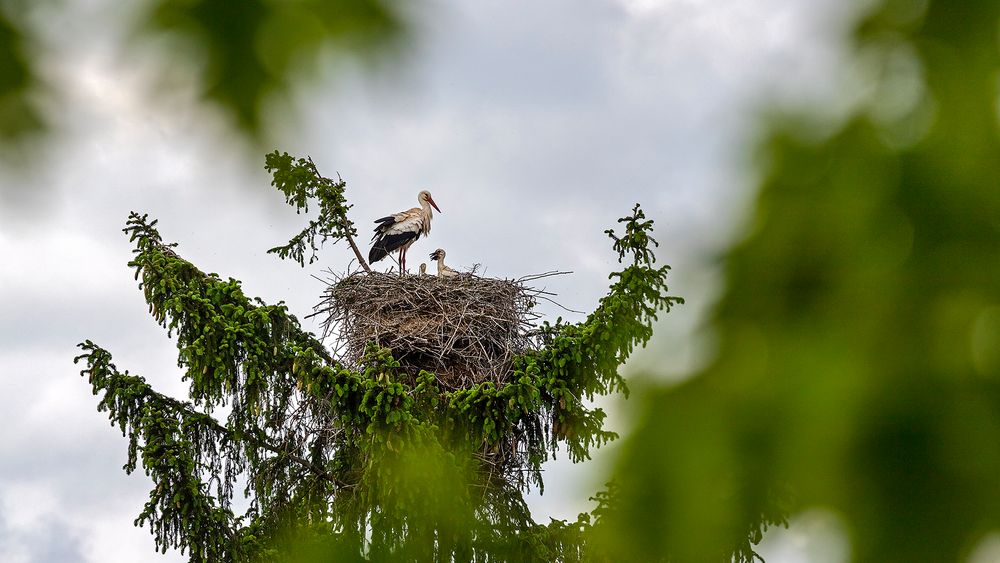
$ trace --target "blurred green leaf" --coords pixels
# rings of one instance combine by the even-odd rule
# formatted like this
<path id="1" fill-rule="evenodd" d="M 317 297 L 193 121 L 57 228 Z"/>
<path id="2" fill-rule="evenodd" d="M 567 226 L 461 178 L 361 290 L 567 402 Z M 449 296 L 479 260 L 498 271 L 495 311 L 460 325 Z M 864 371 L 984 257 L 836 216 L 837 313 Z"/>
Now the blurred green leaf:
<path id="1" fill-rule="evenodd" d="M 27 47 L 27 40 L 24 30 L 20 29 L 15 20 L 8 17 L 4 4 L 0 4 L 0 143 L 9 144 L 24 140 L 43 129 L 43 121 L 32 98 L 32 91 L 38 88 L 38 81 L 33 70 Z"/>
<path id="2" fill-rule="evenodd" d="M 392 5 L 385 0 L 247 0 L 240 2 L 225 0 L 156 0 L 138 31 L 140 36 L 162 33 L 173 35 L 200 57 L 198 70 L 203 98 L 228 112 L 240 128 L 253 135 L 259 135 L 263 117 L 263 103 L 269 95 L 287 91 L 294 77 L 305 67 L 310 75 L 316 72 L 307 63 L 315 60 L 324 47 L 329 47 L 364 58 L 378 53 L 400 35 L 403 29 L 401 19 Z M 189 65 L 193 62 L 185 60 L 179 64 Z"/>
<path id="3" fill-rule="evenodd" d="M 834 135 L 818 143 L 793 123 L 776 123 L 765 145 L 769 170 L 758 197 L 753 231 L 726 255 L 727 287 L 711 321 L 719 345 L 713 363 L 687 383 L 649 393 L 638 431 L 628 440 L 617 472 L 622 497 L 603 541 L 638 560 L 729 561 L 724 548 L 749 539 L 787 513 L 820 506 L 845 518 L 854 561 L 961 561 L 986 531 L 1000 527 L 1000 369 L 995 360 L 1000 341 L 996 318 L 1000 297 L 1000 171 L 997 102 L 999 4 L 995 2 L 895 1 L 879 5 L 859 26 L 858 45 L 880 56 L 902 43 L 909 46 L 923 74 L 922 101 L 888 121 L 871 118 L 877 95 Z M 928 106 L 935 109 L 923 132 L 901 144 L 892 131 Z M 741 561 L 752 560 L 752 544 L 744 542 Z"/>
<path id="4" fill-rule="evenodd" d="M 151 0 L 132 30 L 131 37 L 140 41 L 167 36 L 171 41 L 157 43 L 161 56 L 151 59 L 162 76 L 195 76 L 200 97 L 230 117 L 236 129 L 249 138 L 261 138 L 266 119 L 265 103 L 270 97 L 285 94 L 301 79 L 320 75 L 320 55 L 332 52 L 370 64 L 383 59 L 402 38 L 406 27 L 395 4 L 390 0 L 249 0 L 238 2 L 223 0 Z M 45 117 L 34 99 L 41 86 L 36 72 L 43 56 L 58 56 L 58 52 L 46 52 L 35 43 L 37 20 L 25 16 L 33 5 L 16 0 L 0 0 L 0 147 L 10 149 L 44 129 Z"/>

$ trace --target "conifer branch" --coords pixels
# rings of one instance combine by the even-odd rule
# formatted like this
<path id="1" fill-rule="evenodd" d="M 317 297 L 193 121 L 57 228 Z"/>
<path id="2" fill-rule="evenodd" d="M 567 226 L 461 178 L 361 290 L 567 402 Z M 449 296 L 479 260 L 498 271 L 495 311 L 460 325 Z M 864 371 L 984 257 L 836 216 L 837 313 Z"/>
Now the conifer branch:
<path id="1" fill-rule="evenodd" d="M 366 273 L 373 273 L 364 256 L 359 249 L 354 240 L 353 234 L 356 232 L 353 228 L 353 224 L 349 222 L 346 215 L 347 209 L 345 209 L 339 214 L 340 226 L 344 233 L 344 237 L 353 251 L 360 266 L 364 269 Z M 318 168 L 310 156 L 306 156 L 310 169 L 315 177 L 319 178 L 325 183 L 330 186 L 337 185 L 346 185 L 338 172 L 338 181 L 335 185 L 331 179 L 325 177 L 320 174 Z"/>
<path id="2" fill-rule="evenodd" d="M 311 249 L 309 264 L 316 260 L 318 248 L 317 237 L 321 246 L 327 239 L 346 239 L 361 267 L 369 274 L 371 269 L 354 240 L 357 233 L 353 223 L 347 215 L 351 205 L 347 204 L 345 196 L 346 183 L 340 176 L 336 182 L 321 175 L 312 158 L 294 158 L 288 154 L 275 151 L 267 155 L 265 168 L 273 174 L 272 185 L 285 194 L 286 203 L 295 207 L 297 213 L 307 212 L 310 200 L 317 200 L 321 212 L 318 218 L 309 222 L 305 229 L 290 240 L 288 244 L 270 249 L 268 253 L 276 253 L 282 258 L 290 257 L 304 266 L 306 245 Z"/>
<path id="3" fill-rule="evenodd" d="M 140 409 L 149 407 L 155 410 L 169 410 L 186 422 L 197 424 L 228 442 L 265 450 L 292 461 L 337 486 L 346 486 L 324 468 L 309 460 L 269 441 L 262 430 L 255 428 L 250 431 L 236 431 L 224 425 L 209 414 L 199 411 L 191 404 L 157 392 L 140 376 L 118 372 L 114 364 L 110 362 L 111 353 L 88 340 L 78 346 L 87 353 L 74 357 L 74 364 L 84 359 L 88 367 L 80 372 L 91 383 L 94 394 L 105 393 L 98 409 L 109 411 L 109 417 L 120 425 L 126 421 L 121 416 L 120 405 L 132 400 Z"/>

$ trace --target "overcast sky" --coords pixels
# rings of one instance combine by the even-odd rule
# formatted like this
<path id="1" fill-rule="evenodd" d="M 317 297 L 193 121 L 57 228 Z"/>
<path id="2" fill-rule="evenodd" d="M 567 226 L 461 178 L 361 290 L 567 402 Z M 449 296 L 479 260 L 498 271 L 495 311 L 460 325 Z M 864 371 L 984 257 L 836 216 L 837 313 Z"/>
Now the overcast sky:
<path id="1" fill-rule="evenodd" d="M 838 0 L 477 0 L 439 0 L 414 18 L 415 42 L 401 65 L 376 76 L 334 59 L 321 80 L 299 88 L 290 104 L 277 104 L 271 117 L 277 149 L 313 157 L 324 173 L 345 177 L 354 219 L 363 230 L 374 218 L 413 206 L 419 189 L 430 189 L 444 213 L 435 216 L 433 235 L 412 247 L 410 263 L 415 266 L 436 246 L 447 249 L 449 264 L 461 268 L 481 263 L 489 276 L 512 277 L 554 269 L 573 270 L 573 276 L 545 280 L 564 306 L 588 312 L 603 294 L 616 263 L 603 231 L 639 201 L 658 225 L 659 259 L 674 266 L 671 291 L 689 302 L 662 319 L 653 344 L 625 369 L 635 377 L 682 378 L 703 361 L 706 347 L 698 329 L 720 279 L 713 256 L 740 232 L 755 183 L 749 145 L 757 131 L 757 110 L 770 103 L 833 105 L 846 81 L 844 34 L 850 11 Z M 303 223 L 269 185 L 261 154 L 249 153 L 229 137 L 221 120 L 181 91 L 153 97 L 154 71 L 120 55 L 119 3 L 108 0 L 66 0 L 67 8 L 51 20 L 56 55 L 46 61 L 45 74 L 68 94 L 57 105 L 56 133 L 35 172 L 0 174 L 0 471 L 0 560 L 12 562 L 87 562 L 184 561 L 178 552 L 156 557 L 148 530 L 132 527 L 150 488 L 145 475 L 124 475 L 126 441 L 108 423 L 72 362 L 76 343 L 89 338 L 113 352 L 117 365 L 143 375 L 162 391 L 184 395 L 173 344 L 151 319 L 129 269 L 130 246 L 120 230 L 131 209 L 156 216 L 165 239 L 180 242 L 179 252 L 203 269 L 243 280 L 245 291 L 271 302 L 285 300 L 300 317 L 310 312 L 323 287 L 309 275 L 345 267 L 351 256 L 347 248 L 327 248 L 318 264 L 304 270 L 263 252 L 298 231 Z M 574 518 L 606 476 L 607 452 L 588 465 L 549 464 L 545 496 L 530 496 L 536 519 Z M 845 560 L 835 516 L 819 511 L 801 515 L 792 530 L 769 538 L 765 551 L 770 563 Z M 612 426 L 627 430 L 629 403 L 612 401 Z"/>

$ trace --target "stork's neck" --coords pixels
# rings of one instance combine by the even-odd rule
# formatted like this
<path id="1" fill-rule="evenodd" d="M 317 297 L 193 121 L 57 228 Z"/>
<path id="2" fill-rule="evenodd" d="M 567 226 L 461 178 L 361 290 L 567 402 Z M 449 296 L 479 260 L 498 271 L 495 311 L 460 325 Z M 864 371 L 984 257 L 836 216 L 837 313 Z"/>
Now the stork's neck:
<path id="1" fill-rule="evenodd" d="M 430 226 L 433 212 L 429 202 L 420 199 L 422 223 L 422 231 L 425 236 L 430 233 Z"/>

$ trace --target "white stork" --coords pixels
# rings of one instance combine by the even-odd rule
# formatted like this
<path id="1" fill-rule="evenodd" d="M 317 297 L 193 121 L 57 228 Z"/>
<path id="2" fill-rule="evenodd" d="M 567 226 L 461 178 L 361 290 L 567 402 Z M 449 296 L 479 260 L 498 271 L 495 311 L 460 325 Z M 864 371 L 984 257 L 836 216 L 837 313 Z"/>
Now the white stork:
<path id="1" fill-rule="evenodd" d="M 421 263 L 419 267 L 419 273 L 422 277 L 427 275 L 427 264 L 425 263 Z"/>
<path id="2" fill-rule="evenodd" d="M 457 271 L 444 264 L 444 259 L 446 255 L 445 250 L 438 248 L 430 256 L 430 258 L 437 261 L 437 273 L 438 277 L 450 277 L 460 275 Z"/>
<path id="3" fill-rule="evenodd" d="M 382 259 L 392 252 L 399 250 L 400 273 L 405 273 L 405 265 L 406 251 L 421 235 L 428 235 L 431 228 L 432 211 L 430 206 L 440 212 L 429 191 L 423 190 L 418 193 L 418 202 L 420 206 L 375 220 L 375 234 L 372 239 L 373 244 L 369 254 L 369 263 L 374 263 Z"/>

